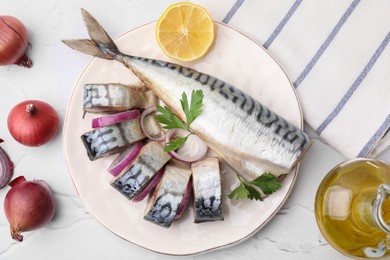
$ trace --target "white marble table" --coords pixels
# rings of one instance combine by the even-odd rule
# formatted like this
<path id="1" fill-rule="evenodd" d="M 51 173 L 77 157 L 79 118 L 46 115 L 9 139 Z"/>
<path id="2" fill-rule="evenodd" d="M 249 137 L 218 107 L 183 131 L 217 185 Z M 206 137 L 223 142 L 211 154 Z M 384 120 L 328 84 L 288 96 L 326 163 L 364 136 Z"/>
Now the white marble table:
<path id="1" fill-rule="evenodd" d="M 15 176 L 24 175 L 28 179 L 36 178 L 47 180 L 53 191 L 58 205 L 55 219 L 47 226 L 39 230 L 25 233 L 25 239 L 21 244 L 10 239 L 8 224 L 1 206 L 0 213 L 0 260 L 29 259 L 169 259 L 173 257 L 157 254 L 138 247 L 118 237 L 105 228 L 89 215 L 78 196 L 66 167 L 62 149 L 62 136 L 61 129 L 53 141 L 38 148 L 31 148 L 20 145 L 12 139 L 6 126 L 8 112 L 17 103 L 26 99 L 38 99 L 46 101 L 55 107 L 60 116 L 62 126 L 68 100 L 75 82 L 90 58 L 84 55 L 75 55 L 61 44 L 60 39 L 86 35 L 81 19 L 79 9 L 83 7 L 100 17 L 104 17 L 102 23 L 107 22 L 108 18 L 102 14 L 109 11 L 112 15 L 110 34 L 115 36 L 137 26 L 157 19 L 167 5 L 176 1 L 137 1 L 133 0 L 89 1 L 62 1 L 56 0 L 50 1 L 38 0 L 34 1 L 10 0 L 2 0 L 0 13 L 16 16 L 25 23 L 31 35 L 29 55 L 35 64 L 31 70 L 14 66 L 0 67 L 0 137 L 6 141 L 2 146 L 10 155 L 15 164 Z M 347 259 L 328 245 L 321 235 L 315 221 L 313 209 L 316 190 L 326 172 L 345 159 L 340 154 L 319 139 L 314 132 L 306 128 L 313 140 L 313 146 L 302 162 L 296 183 L 292 192 L 284 206 L 268 224 L 250 239 L 225 249 L 189 257 L 195 259 L 284 259 Z M 213 7 L 210 11 L 216 20 L 221 20 L 235 1 L 229 0 L 219 8 Z M 2 204 L 8 187 L 0 190 L 0 200 Z M 381 158 L 390 162 L 390 154 L 382 154 Z M 205 1 L 196 1 L 208 8 L 209 4 Z"/>

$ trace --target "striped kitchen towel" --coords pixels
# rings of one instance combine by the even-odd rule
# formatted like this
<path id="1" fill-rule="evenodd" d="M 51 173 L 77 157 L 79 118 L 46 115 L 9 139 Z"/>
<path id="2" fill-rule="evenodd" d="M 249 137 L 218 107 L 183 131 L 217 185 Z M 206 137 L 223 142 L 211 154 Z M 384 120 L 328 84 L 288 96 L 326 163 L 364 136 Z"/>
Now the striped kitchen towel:
<path id="1" fill-rule="evenodd" d="M 222 17 L 221 8 L 213 6 L 210 2 L 206 4 L 211 13 L 217 13 L 221 21 L 242 31 L 263 45 L 282 65 L 297 91 L 303 108 L 304 119 L 318 134 L 347 158 L 372 156 L 390 145 L 390 134 L 386 135 L 390 125 L 390 45 L 390 1 L 386 0 L 367 1 L 355 0 L 320 0 L 314 1 L 292 0 L 234 0 L 226 2 L 229 6 Z"/>

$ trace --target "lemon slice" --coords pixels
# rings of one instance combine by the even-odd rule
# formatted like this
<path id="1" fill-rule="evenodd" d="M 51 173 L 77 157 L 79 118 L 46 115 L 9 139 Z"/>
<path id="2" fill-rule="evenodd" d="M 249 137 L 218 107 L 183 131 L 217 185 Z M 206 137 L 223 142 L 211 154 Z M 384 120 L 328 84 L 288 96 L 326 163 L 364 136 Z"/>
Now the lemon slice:
<path id="1" fill-rule="evenodd" d="M 206 9 L 201 6 L 187 2 L 179 2 L 168 7 L 158 21 L 156 27 L 156 38 L 159 45 L 167 56 L 173 59 L 181 61 L 193 61 L 205 55 L 211 46 L 214 40 L 214 26 L 213 21 Z"/>

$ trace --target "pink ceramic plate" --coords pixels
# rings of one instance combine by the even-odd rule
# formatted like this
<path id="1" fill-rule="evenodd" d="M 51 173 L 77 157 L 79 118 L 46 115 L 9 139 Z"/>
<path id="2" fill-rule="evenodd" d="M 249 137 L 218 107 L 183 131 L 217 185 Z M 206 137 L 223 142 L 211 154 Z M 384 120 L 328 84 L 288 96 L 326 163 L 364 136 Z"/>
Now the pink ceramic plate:
<path id="1" fill-rule="evenodd" d="M 266 224 L 282 206 L 289 194 L 296 178 L 297 169 L 289 173 L 282 183 L 282 188 L 261 202 L 246 200 L 228 200 L 227 195 L 238 184 L 235 174 L 223 164 L 223 197 L 226 198 L 223 205 L 225 221 L 194 224 L 192 209 L 187 209 L 181 220 L 175 221 L 168 230 L 143 220 L 145 202 L 135 203 L 129 201 L 110 186 L 111 177 L 106 170 L 112 161 L 114 156 L 91 162 L 88 158 L 80 137 L 85 132 L 91 130 L 91 120 L 95 115 L 89 114 L 82 120 L 83 84 L 88 83 L 133 83 L 139 80 L 119 62 L 93 58 L 84 70 L 73 91 L 68 107 L 63 134 L 64 151 L 67 164 L 75 186 L 88 211 L 103 225 L 117 235 L 138 246 L 160 253 L 174 255 L 189 255 L 222 248 L 247 239 Z M 274 59 L 259 45 L 241 33 L 223 24 L 216 23 L 216 41 L 207 55 L 198 61 L 184 65 L 215 76 L 240 88 L 283 116 L 301 129 L 303 124 L 301 109 L 295 91 L 285 73 Z M 121 51 L 128 54 L 166 60 L 155 39 L 154 29 L 156 23 L 151 23 L 127 32 L 115 40 Z"/>

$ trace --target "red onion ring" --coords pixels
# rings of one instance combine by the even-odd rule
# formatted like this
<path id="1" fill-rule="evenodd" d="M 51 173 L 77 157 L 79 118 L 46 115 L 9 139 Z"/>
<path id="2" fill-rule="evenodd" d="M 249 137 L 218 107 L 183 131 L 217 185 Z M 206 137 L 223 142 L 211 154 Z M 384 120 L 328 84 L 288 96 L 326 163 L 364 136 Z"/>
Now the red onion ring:
<path id="1" fill-rule="evenodd" d="M 164 172 L 164 169 L 159 170 L 156 174 L 146 187 L 136 195 L 133 197 L 132 201 L 137 202 L 142 201 L 152 190 L 155 187 L 162 177 Z"/>
<path id="2" fill-rule="evenodd" d="M 156 106 L 150 106 L 143 111 L 141 115 L 140 122 L 141 128 L 144 134 L 150 139 L 154 141 L 163 141 L 165 137 L 164 137 L 163 133 L 160 137 L 152 137 L 146 130 L 144 123 L 145 117 L 150 114 L 157 111 L 157 110 Z"/>
<path id="3" fill-rule="evenodd" d="M 191 197 L 192 189 L 192 180 L 190 179 L 187 185 L 186 190 L 181 203 L 177 211 L 177 213 L 175 217 L 175 219 L 180 219 L 183 214 L 189 201 L 190 195 Z"/>
<path id="4" fill-rule="evenodd" d="M 110 115 L 108 115 L 92 119 L 92 128 L 97 128 L 106 126 L 137 118 L 141 115 L 139 110 L 129 110 L 131 111 L 127 111 Z"/>
<path id="5" fill-rule="evenodd" d="M 14 167 L 12 162 L 6 152 L 0 147 L 0 189 L 1 189 L 7 185 L 7 184 L 10 180 L 13 174 L 13 169 Z M 4 140 L 0 139 L 0 143 L 4 142 L 2 141 Z"/>
<path id="6" fill-rule="evenodd" d="M 115 176 L 119 175 L 123 169 L 131 163 L 137 156 L 140 152 L 143 146 L 144 146 L 142 142 L 137 142 L 127 148 L 119 154 L 111 164 L 108 169 L 108 172 Z"/>
<path id="7" fill-rule="evenodd" d="M 180 148 L 179 148 L 177 152 L 173 151 L 169 151 L 169 154 L 174 158 L 180 161 L 185 162 L 192 162 L 197 161 L 204 157 L 207 152 L 208 148 L 206 144 L 197 136 L 193 134 L 191 134 L 188 138 L 185 144 Z M 182 129 L 169 129 L 166 134 L 165 138 L 165 142 L 166 144 L 170 141 L 172 136 L 176 133 L 180 136 L 186 136 L 190 134 L 190 133 Z M 186 149 L 190 149 L 193 150 L 195 147 L 197 150 L 196 154 L 188 156 L 181 152 Z"/>

